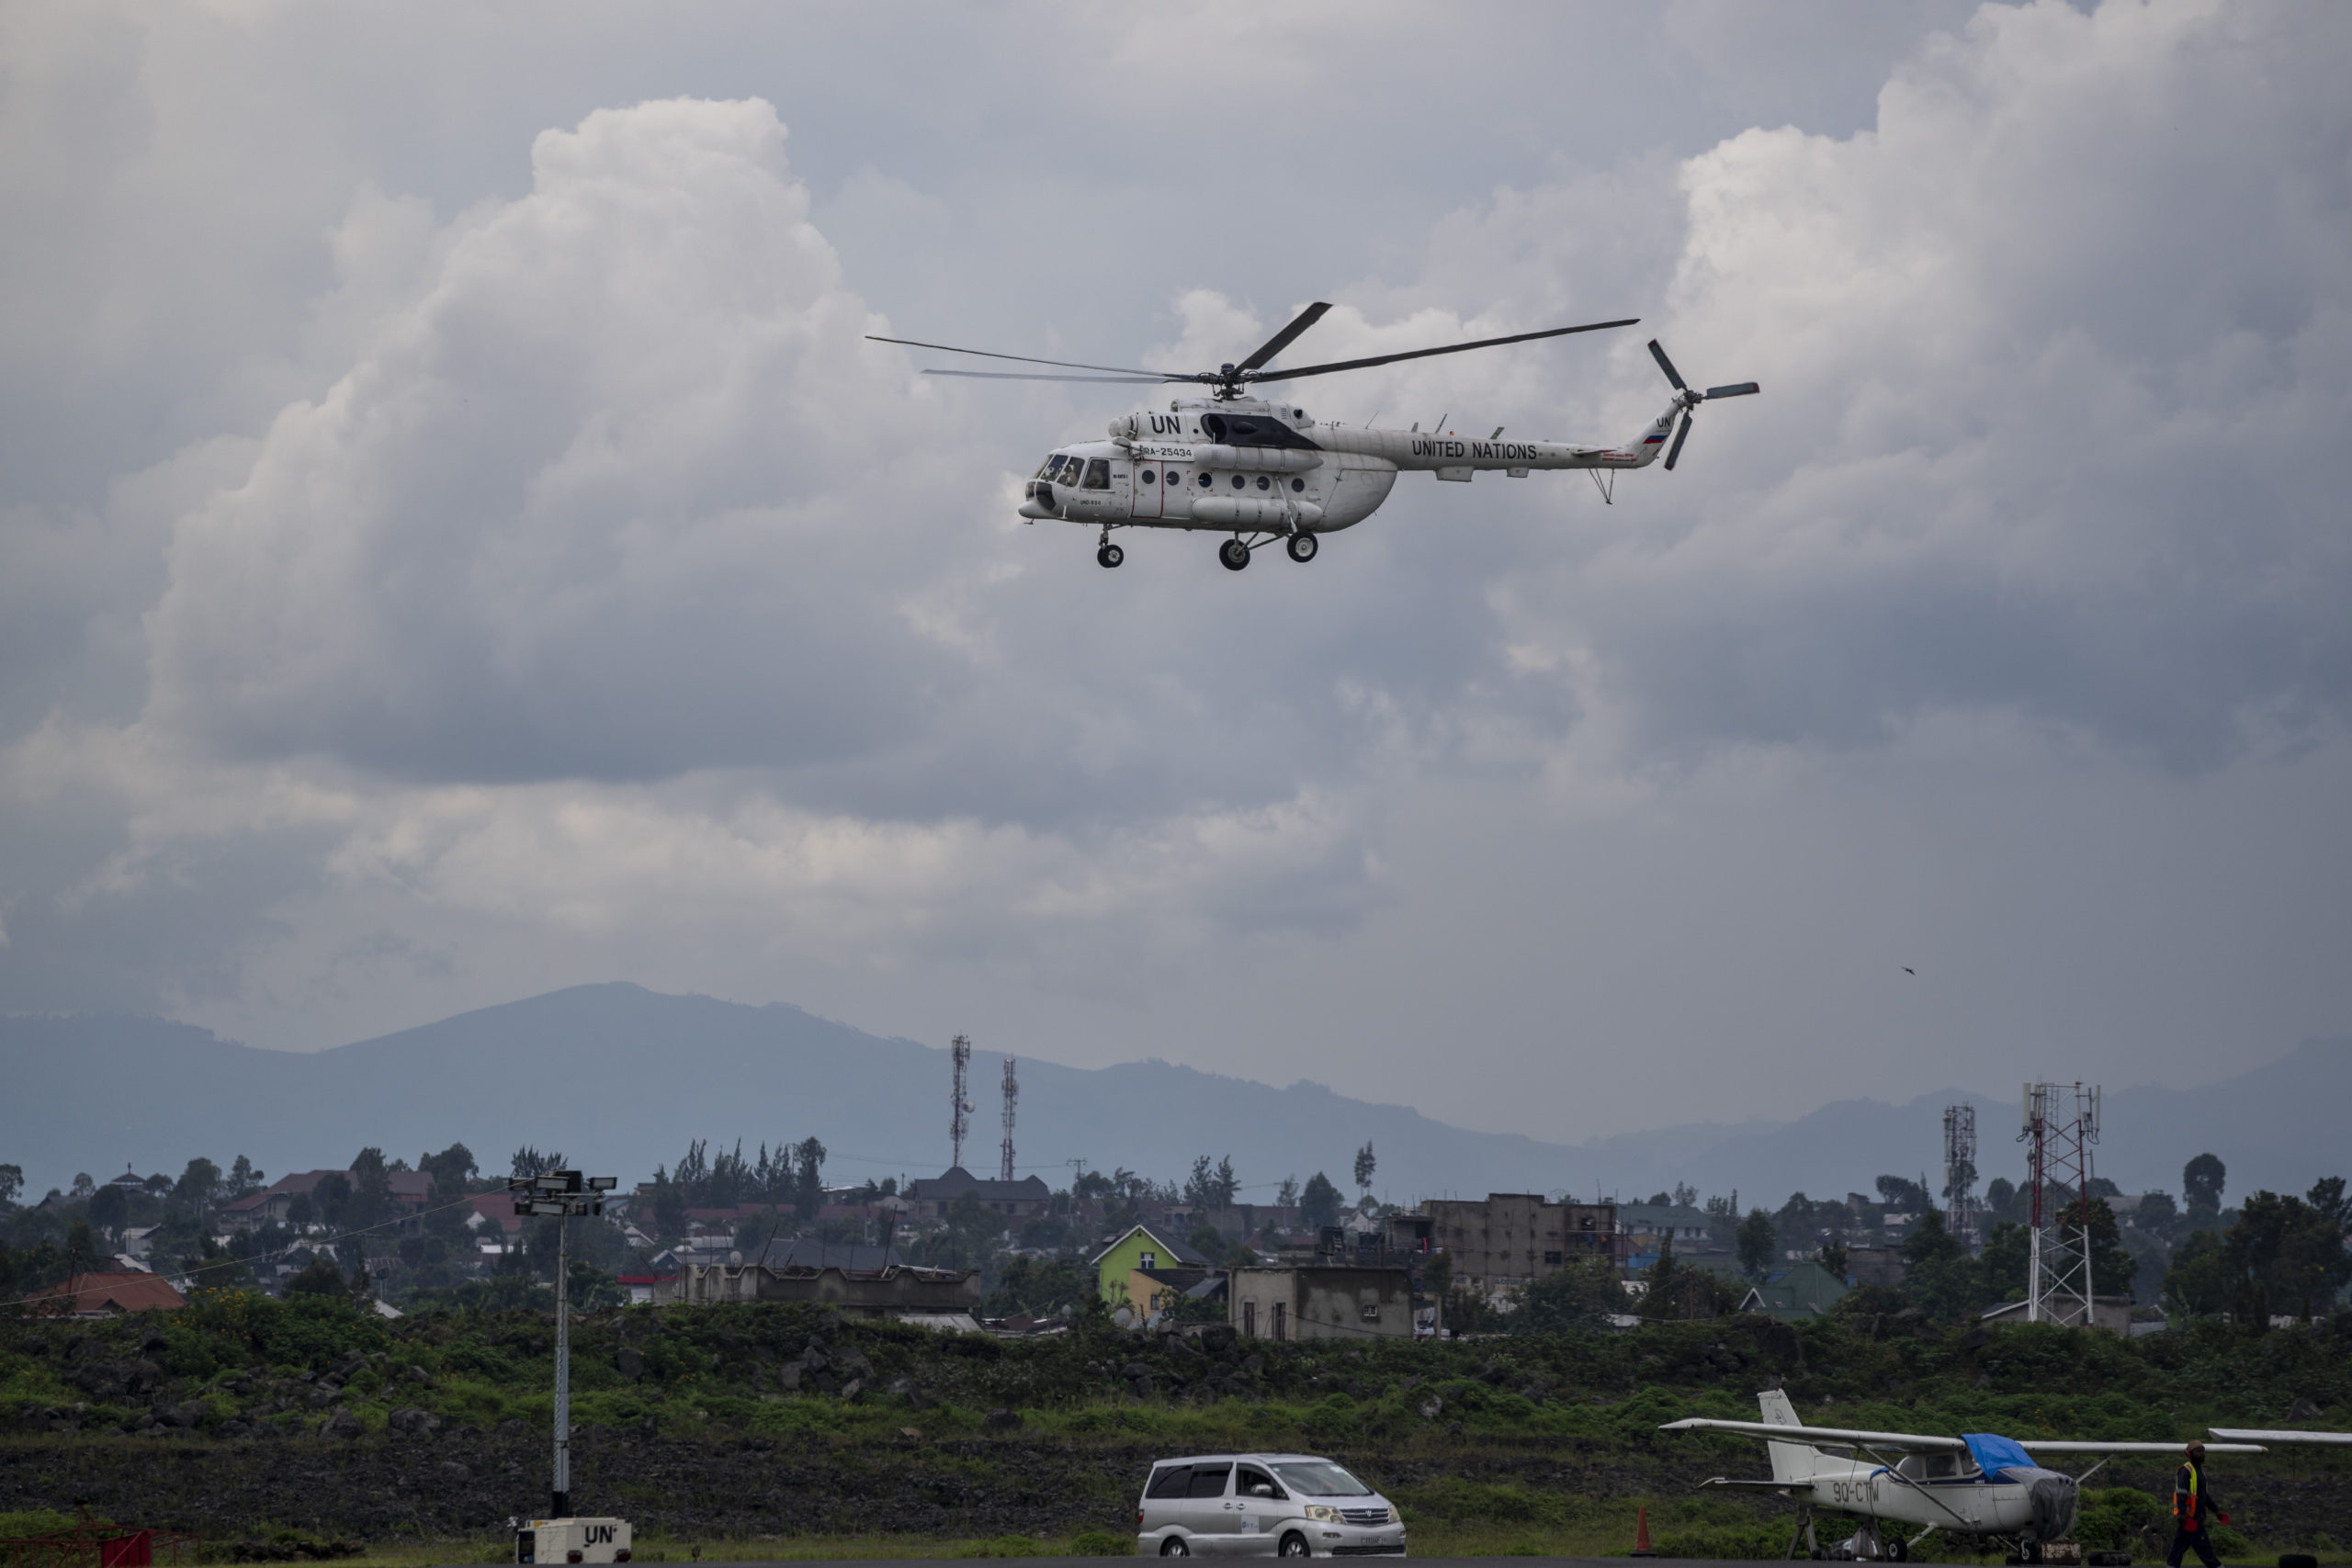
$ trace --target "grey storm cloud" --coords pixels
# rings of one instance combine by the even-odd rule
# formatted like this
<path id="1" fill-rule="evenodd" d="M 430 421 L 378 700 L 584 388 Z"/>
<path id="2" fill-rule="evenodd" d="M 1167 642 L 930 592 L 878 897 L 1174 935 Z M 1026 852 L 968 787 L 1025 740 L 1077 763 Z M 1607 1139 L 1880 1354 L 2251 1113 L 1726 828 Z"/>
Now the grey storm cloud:
<path id="1" fill-rule="evenodd" d="M 1074 1059 L 1202 1043 L 1228 1070 L 1305 1072 L 1344 1038 L 1374 1071 L 1430 1078 L 1429 1039 L 1488 1033 L 1493 1062 L 1555 1072 L 1584 1044 L 1631 1043 L 1688 1067 L 1755 1027 L 1826 1060 L 1875 1054 L 1886 1016 L 1796 995 L 1804 943 L 1897 890 L 1816 849 L 1938 809 L 1953 755 L 1984 761 L 1988 827 L 1907 873 L 1932 886 L 2013 853 L 2104 780 L 2130 828 L 2282 812 L 2340 773 L 2352 671 L 2352 550 L 2342 522 L 2352 400 L 2352 114 L 2339 90 L 2352 25 L 2338 10 L 2050 4 L 1837 17 L 1827 48 L 1749 8 L 1688 3 L 1635 21 L 1605 10 L 1498 10 L 1480 52 L 1431 81 L 1426 15 L 1385 6 L 1119 16 L 1046 5 L 910 30 L 833 11 L 652 26 L 624 7 L 481 21 L 479 69 L 458 69 L 433 9 L 318 23 L 63 6 L 17 12 L 0 123 L 0 258 L 30 284 L 0 301 L 0 1006 L 136 1004 L 311 1045 L 579 978 L 775 995 L 910 1032 L 984 1005 Z M 1634 313 L 1638 330 L 1299 384 L 1317 416 L 1618 440 L 1665 404 L 1651 333 L 1698 383 L 1758 378 L 1765 395 L 1703 409 L 1682 467 L 1623 476 L 1609 505 L 1577 475 L 1401 486 L 1387 508 L 1300 569 L 1272 554 L 1232 577 L 1196 536 L 1143 538 L 1106 574 L 1080 530 L 1013 518 L 1019 482 L 1054 443 L 1096 435 L 1129 389 L 942 382 L 867 333 L 1187 369 L 1235 357 L 1313 297 L 1338 306 L 1292 356 L 1338 357 Z M 2342 982 L 2211 981 L 2315 1030 L 2341 1029 Z M 1685 928 L 1720 919 L 1731 984 L 1677 975 Z M 1986 966 L 2014 965 L 2007 915 L 1961 897 Z M 2305 931 L 2343 933 L 2342 902 L 2309 888 L 2290 904 Z M 2039 978 L 2018 987 L 2074 1029 L 2094 1002 Z M 1227 126 L 1201 117 L 1203 73 L 1253 109 Z M 1762 1089 L 1692 1075 L 1730 1112 Z M 1219 49 L 1219 19 L 1250 17 L 1257 49 Z M 1564 97 L 1560 62 L 1617 62 Z"/>

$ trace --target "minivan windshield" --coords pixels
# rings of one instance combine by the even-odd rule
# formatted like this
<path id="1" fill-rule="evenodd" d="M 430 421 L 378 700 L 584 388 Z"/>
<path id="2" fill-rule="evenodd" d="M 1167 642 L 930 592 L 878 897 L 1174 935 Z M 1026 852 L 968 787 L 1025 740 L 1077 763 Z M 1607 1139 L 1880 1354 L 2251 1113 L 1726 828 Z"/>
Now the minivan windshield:
<path id="1" fill-rule="evenodd" d="M 1371 1495 L 1371 1489 L 1340 1466 L 1326 1460 L 1276 1462 L 1272 1467 L 1278 1476 L 1293 1492 L 1312 1496 L 1359 1496 Z"/>

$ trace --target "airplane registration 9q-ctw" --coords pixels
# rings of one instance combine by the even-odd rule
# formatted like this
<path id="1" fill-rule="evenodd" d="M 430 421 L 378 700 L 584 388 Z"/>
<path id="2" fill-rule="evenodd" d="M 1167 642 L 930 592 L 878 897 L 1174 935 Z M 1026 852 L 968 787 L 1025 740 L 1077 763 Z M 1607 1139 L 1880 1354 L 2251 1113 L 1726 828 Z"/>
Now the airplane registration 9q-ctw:
<path id="1" fill-rule="evenodd" d="M 1911 1547 L 1937 1531 L 1968 1540 L 2006 1540 L 2023 1562 L 2041 1562 L 2047 1544 L 2064 1539 L 2074 1525 L 2082 1475 L 2067 1474 L 2039 1463 L 2044 1457 L 2132 1454 L 2182 1455 L 2177 1443 L 2021 1439 L 1983 1433 L 1948 1436 L 1804 1426 L 1785 1392 L 1760 1393 L 1761 1422 L 1692 1417 L 1665 1425 L 1664 1431 L 1720 1430 L 1765 1441 L 1772 1473 L 1770 1480 L 1713 1479 L 1704 1485 L 1777 1491 L 1798 1505 L 1797 1530 L 1787 1555 L 1905 1562 Z M 1815 1538 L 1815 1517 L 1823 1513 L 1856 1517 L 1860 1526 L 1849 1540 L 1826 1550 Z M 2208 1454 L 2267 1452 L 2258 1443 L 2213 1441 L 2205 1445 Z"/>
<path id="2" fill-rule="evenodd" d="M 1136 411 L 1111 421 L 1107 441 L 1073 444 L 1053 450 L 1026 485 L 1019 514 L 1027 520 L 1057 519 L 1100 528 L 1097 559 L 1106 569 L 1125 560 L 1112 531 L 1137 527 L 1201 530 L 1230 534 L 1218 547 L 1219 560 L 1231 571 L 1244 570 L 1259 546 L 1281 539 L 1293 561 L 1315 559 L 1320 538 L 1368 518 L 1387 499 L 1400 471 L 1429 471 L 1440 480 L 1467 482 L 1480 470 L 1523 478 L 1537 469 L 1587 469 L 1609 499 L 1616 471 L 1647 467 L 1663 456 L 1666 469 L 1676 468 L 1696 409 L 1704 401 L 1757 393 L 1754 381 L 1693 389 L 1655 339 L 1647 346 L 1674 390 L 1667 409 L 1623 445 L 1600 446 L 1504 439 L 1501 425 L 1483 439 L 1463 438 L 1442 418 L 1432 430 L 1395 431 L 1316 421 L 1303 406 L 1248 394 L 1254 386 L 1636 324 L 1637 318 L 1570 326 L 1324 364 L 1271 369 L 1272 361 L 1331 308 L 1317 301 L 1245 359 L 1209 372 L 1163 372 L 1049 360 L 888 337 L 872 341 L 1054 367 L 1046 372 L 930 369 L 925 374 L 989 379 L 1203 386 L 1209 394 Z"/>

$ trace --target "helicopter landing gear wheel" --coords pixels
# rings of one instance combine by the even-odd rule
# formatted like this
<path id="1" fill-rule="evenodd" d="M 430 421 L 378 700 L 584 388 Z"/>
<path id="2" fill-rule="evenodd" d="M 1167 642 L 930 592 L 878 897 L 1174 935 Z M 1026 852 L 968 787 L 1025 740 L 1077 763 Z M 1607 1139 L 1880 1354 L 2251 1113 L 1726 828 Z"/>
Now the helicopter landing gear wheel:
<path id="1" fill-rule="evenodd" d="M 1293 533 L 1286 541 L 1286 552 L 1294 561 L 1305 563 L 1313 560 L 1317 553 L 1318 546 L 1317 536 L 1307 533 Z"/>
<path id="2" fill-rule="evenodd" d="M 1244 570 L 1250 562 L 1251 549 L 1238 537 L 1220 543 L 1218 549 L 1218 558 L 1228 570 L 1238 571 Z"/>
<path id="3" fill-rule="evenodd" d="M 1097 553 L 1098 564 L 1106 569 L 1115 569 L 1123 563 L 1124 552 L 1123 547 L 1106 541 L 1099 547 Z"/>

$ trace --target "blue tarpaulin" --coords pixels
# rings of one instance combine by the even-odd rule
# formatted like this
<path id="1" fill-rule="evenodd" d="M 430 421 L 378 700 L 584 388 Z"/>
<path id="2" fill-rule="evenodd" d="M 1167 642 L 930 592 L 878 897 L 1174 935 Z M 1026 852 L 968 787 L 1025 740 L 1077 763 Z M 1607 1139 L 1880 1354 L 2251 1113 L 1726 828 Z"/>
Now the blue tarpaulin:
<path id="1" fill-rule="evenodd" d="M 2010 1469 L 2030 1470 L 2038 1468 L 2029 1453 L 2014 1440 L 1995 1434 L 1962 1434 L 1962 1439 L 1968 1446 L 1980 1470 L 1987 1480 L 1999 1480 L 2004 1471 Z"/>

